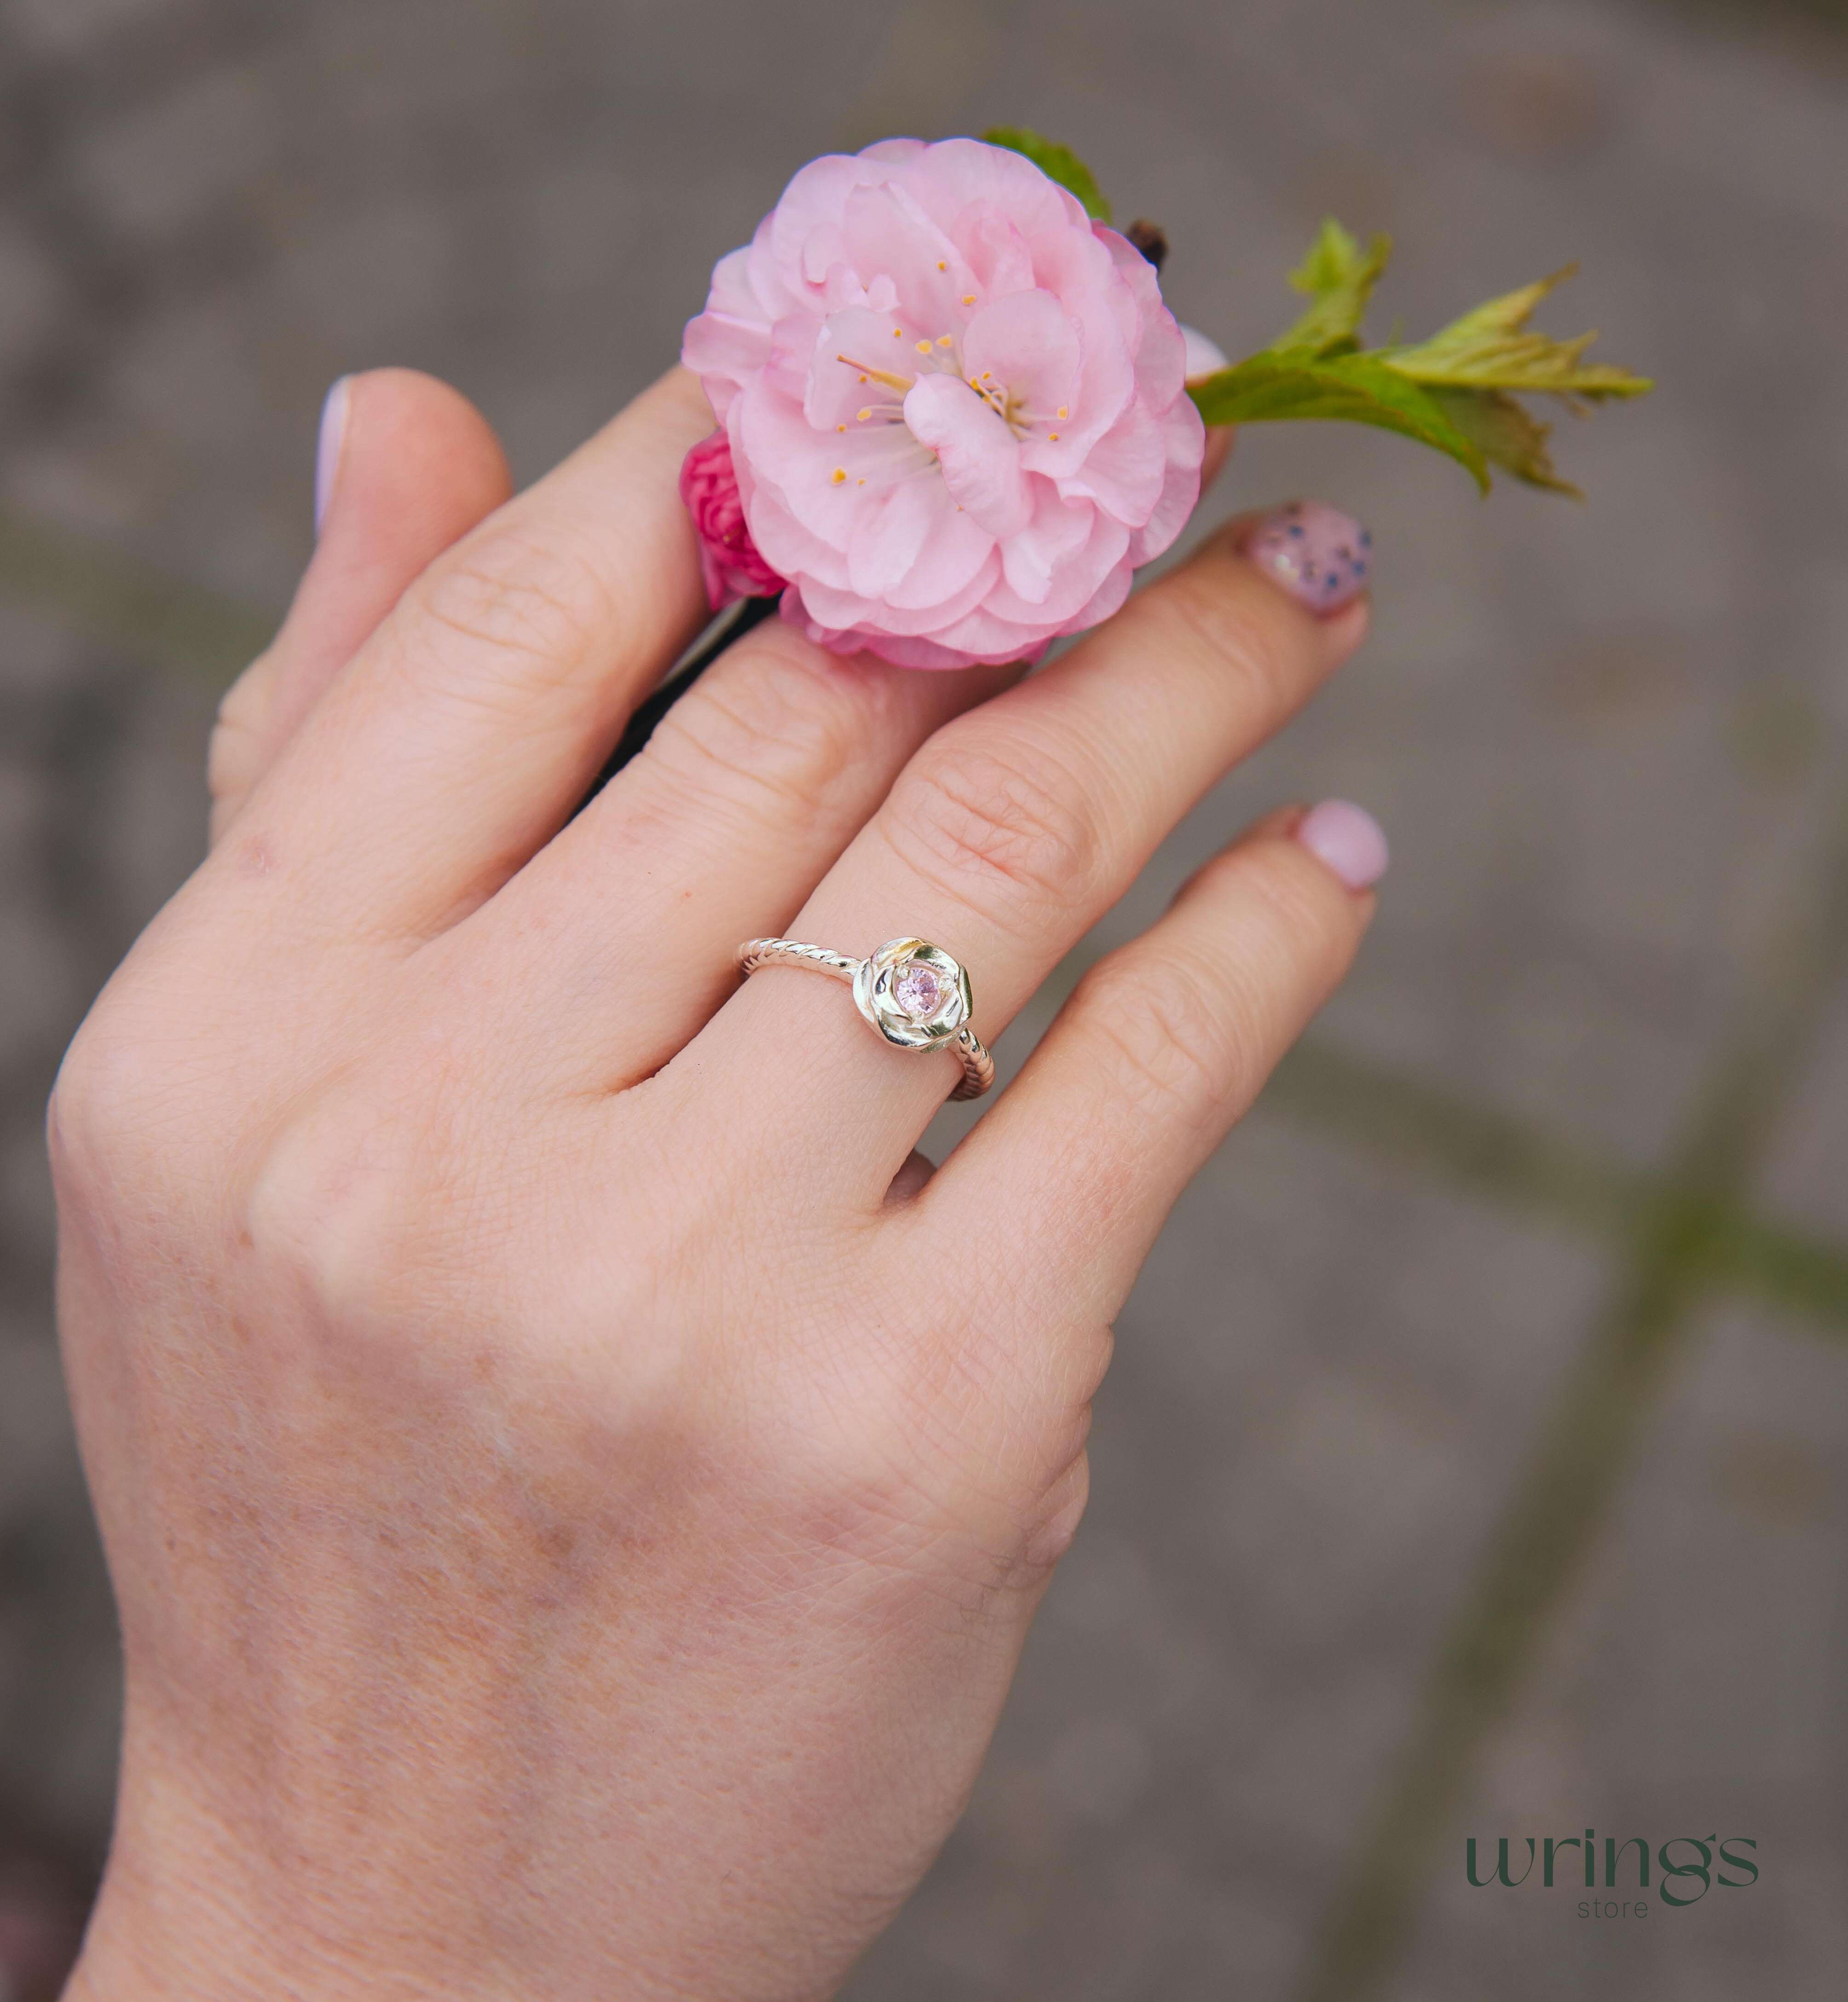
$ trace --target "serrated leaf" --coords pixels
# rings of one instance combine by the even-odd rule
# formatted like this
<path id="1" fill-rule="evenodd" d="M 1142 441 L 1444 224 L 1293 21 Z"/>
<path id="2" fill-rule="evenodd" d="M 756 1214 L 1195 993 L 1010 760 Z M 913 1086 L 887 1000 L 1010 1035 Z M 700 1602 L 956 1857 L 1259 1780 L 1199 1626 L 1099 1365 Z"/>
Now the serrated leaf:
<path id="1" fill-rule="evenodd" d="M 1047 176 L 1075 196 L 1093 218 L 1109 223 L 1113 211 L 1087 166 L 1072 150 L 1028 128 L 994 126 L 981 134 L 985 143 L 1016 152 L 1034 162 Z"/>
<path id="2" fill-rule="evenodd" d="M 1357 421 L 1399 433 L 1446 453 L 1466 468 L 1486 493 L 1490 479 L 1484 449 L 1450 416 L 1432 394 L 1369 355 L 1355 354 L 1320 356 L 1267 351 L 1187 385 L 1208 425 L 1219 426 L 1275 420 L 1323 420 Z"/>
<path id="3" fill-rule="evenodd" d="M 1547 445 L 1552 427 L 1536 418 L 1512 396 L 1503 392 L 1431 387 L 1427 392 L 1459 429 L 1473 441 L 1486 458 L 1528 484 L 1582 500 L 1582 491 L 1556 474 Z"/>
<path id="4" fill-rule="evenodd" d="M 1552 394 L 1594 399 L 1638 396 L 1654 386 L 1650 381 L 1619 368 L 1584 362 L 1584 352 L 1597 337 L 1589 333 L 1563 342 L 1533 330 L 1527 324 L 1540 301 L 1577 268 L 1569 266 L 1552 276 L 1480 305 L 1423 343 L 1379 351 L 1382 361 L 1400 374 L 1425 385 Z"/>
<path id="5" fill-rule="evenodd" d="M 1390 237 L 1377 234 L 1363 253 L 1358 242 L 1334 218 L 1328 217 L 1301 265 L 1289 274 L 1289 282 L 1297 290 L 1309 295 L 1314 303 L 1292 327 L 1273 345 L 1272 352 L 1319 355 L 1351 351 L 1358 347 L 1359 331 L 1372 289 L 1386 267 L 1392 246 Z"/>

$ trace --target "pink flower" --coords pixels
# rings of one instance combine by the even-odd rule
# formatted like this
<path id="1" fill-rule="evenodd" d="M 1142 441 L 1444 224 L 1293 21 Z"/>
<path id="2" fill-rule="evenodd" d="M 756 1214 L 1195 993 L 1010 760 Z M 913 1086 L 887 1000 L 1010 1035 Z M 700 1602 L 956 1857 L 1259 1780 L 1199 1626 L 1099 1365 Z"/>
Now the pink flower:
<path id="1" fill-rule="evenodd" d="M 901 665 L 933 668 L 1035 658 L 1051 640 L 1107 618 L 1128 595 L 1132 570 L 1170 545 L 1198 500 L 1204 427 L 1184 389 L 1185 345 L 1148 261 L 1022 155 L 962 138 L 933 145 L 901 139 L 814 162 L 798 172 L 749 245 L 717 266 L 706 310 L 687 326 L 682 358 L 699 375 L 728 438 L 748 533 L 765 564 L 789 581 L 783 615 L 835 651 L 870 650 Z"/>
<path id="2" fill-rule="evenodd" d="M 679 490 L 699 538 L 702 567 L 710 602 L 715 612 L 740 598 L 773 595 L 783 590 L 786 581 L 766 564 L 754 544 L 747 526 L 727 436 L 722 430 L 712 434 L 689 451 L 680 472 Z"/>

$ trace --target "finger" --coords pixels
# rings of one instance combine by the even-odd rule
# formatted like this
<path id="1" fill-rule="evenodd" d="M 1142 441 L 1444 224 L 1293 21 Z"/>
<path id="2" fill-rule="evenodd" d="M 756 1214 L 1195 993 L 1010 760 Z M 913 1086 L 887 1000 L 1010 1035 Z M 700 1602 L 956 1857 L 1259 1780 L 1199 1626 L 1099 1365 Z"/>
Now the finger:
<path id="1" fill-rule="evenodd" d="M 685 452 L 713 427 L 710 410 L 695 378 L 677 368 L 629 405 L 604 431 L 439 558 L 413 585 L 306 719 L 240 825 L 239 839 L 257 853 L 267 897 L 291 897 L 306 925 L 336 933 L 419 940 L 445 928 L 492 894 L 564 821 L 588 786 L 630 708 L 701 623 L 706 603 L 692 529 L 677 491 Z"/>
<path id="2" fill-rule="evenodd" d="M 838 657 L 774 619 L 731 646 L 666 713 L 640 754 L 528 864 L 519 879 L 442 941 L 500 994 L 502 1044 L 527 1052 L 525 1076 L 556 1072 L 575 1090 L 591 1070 L 601 1090 L 615 1090 L 655 1072 L 703 1025 L 736 985 L 734 949 L 741 938 L 790 919 L 882 800 L 907 759 L 942 724 L 1018 680 L 1020 666 L 929 673 L 895 668 L 869 656 Z M 547 1007 L 535 1013 L 526 940 L 548 939 Z"/>
<path id="3" fill-rule="evenodd" d="M 887 1188 L 885 1201 L 888 1207 L 907 1204 L 920 1195 L 933 1178 L 936 1171 L 934 1165 L 922 1153 L 915 1150 L 906 1159 Z"/>
<path id="4" fill-rule="evenodd" d="M 1358 601 L 1325 617 L 1311 613 L 1294 587 L 1305 582 L 1320 602 L 1320 565 L 1305 563 L 1302 579 L 1247 557 L 1299 523 L 1284 515 L 1233 525 L 1047 671 L 940 730 L 909 763 L 882 807 L 786 933 L 856 956 L 896 936 L 929 938 L 963 963 L 974 983 L 977 1033 L 996 1034 L 1050 969 L 1123 893 L 1158 844 L 1203 793 L 1286 720 L 1362 639 L 1368 614 Z M 895 1053 L 806 970 L 769 968 L 749 981 L 688 1055 L 689 1078 L 717 1067 L 717 1090 L 749 1100 L 778 1148 L 827 1147 L 816 1174 L 837 1178 L 844 1199 L 874 1201 L 955 1078 L 954 1061 L 943 1052 Z"/>
<path id="5" fill-rule="evenodd" d="M 651 1075 L 699 1031 L 735 986 L 734 949 L 741 939 L 786 926 L 882 800 L 908 759 L 939 726 L 1017 682 L 1020 667 L 929 673 L 895 668 L 868 655 L 843 659 L 807 642 L 792 626 L 772 621 L 732 646 L 668 712 L 638 758 L 527 867 L 518 882 L 456 932 L 456 950 L 510 971 L 505 1034 L 578 1080 L 590 1065 L 606 1090 Z M 535 1017 L 514 943 L 539 933 L 549 939 L 556 1006 Z M 622 895 L 585 896 L 588 884 L 621 887 Z"/>
<path id="6" fill-rule="evenodd" d="M 505 459 L 491 426 L 460 392 L 424 374 L 388 368 L 341 379 L 330 393 L 323 415 L 317 483 L 317 545 L 288 615 L 272 644 L 235 682 L 221 704 L 207 759 L 214 841 L 219 838 L 325 689 L 426 567 L 507 499 L 511 487 Z"/>
<path id="7" fill-rule="evenodd" d="M 1386 846 L 1376 824 L 1357 807 L 1331 802 L 1271 816 L 1199 871 L 1156 926 L 1089 971 L 1015 1082 L 945 1163 L 923 1194 L 925 1227 L 944 1230 L 979 1265 L 1008 1272 L 1009 1287 L 1044 1289 L 1061 1322 L 1112 1320 L 1176 1199 L 1252 1101 L 1275 1066 L 1344 975 L 1375 909 L 1372 887 L 1386 869 Z M 1010 1247 L 1032 1245 L 1029 1261 Z"/>

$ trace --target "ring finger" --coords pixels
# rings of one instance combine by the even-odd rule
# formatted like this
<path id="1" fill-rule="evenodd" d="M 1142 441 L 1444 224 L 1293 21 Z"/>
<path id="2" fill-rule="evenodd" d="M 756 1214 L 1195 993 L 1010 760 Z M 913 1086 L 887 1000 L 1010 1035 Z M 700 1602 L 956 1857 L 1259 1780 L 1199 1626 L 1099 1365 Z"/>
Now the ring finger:
<path id="1" fill-rule="evenodd" d="M 1018 679 L 1020 667 L 926 674 L 895 668 L 871 657 L 834 656 L 777 619 L 734 643 L 668 711 L 636 758 L 522 870 L 517 882 L 429 948 L 445 968 L 462 959 L 502 980 L 500 1038 L 525 1045 L 530 1063 L 578 1089 L 589 1062 L 599 1092 L 619 1089 L 658 1070 L 722 1003 L 736 978 L 731 950 L 748 930 L 790 917 L 880 802 L 905 761 L 940 724 Z M 525 938 L 563 934 L 573 944 L 552 962 L 546 1010 L 534 1013 Z M 612 900 L 586 912 L 587 884 L 610 886 Z"/>
<path id="2" fill-rule="evenodd" d="M 792 936 L 857 957 L 896 934 L 930 938 L 970 970 L 975 989 L 975 1029 L 992 1040 L 1058 961 L 1128 888 L 1160 841 L 1229 768 L 1271 734 L 1361 642 L 1368 619 L 1364 602 L 1317 616 L 1281 563 L 1270 576 L 1250 558 L 1254 530 L 1246 522 L 1222 533 L 1181 570 L 1142 595 L 1050 670 L 938 731 L 910 762 L 882 805 L 794 920 Z M 957 1076 L 951 1057 L 939 1051 L 913 1058 L 881 1045 L 844 995 L 832 994 L 807 971 L 771 968 L 751 979 L 673 1067 L 690 1090 L 715 1085 L 762 1148 L 800 1156 L 847 1200 L 876 1204 Z M 799 1003 L 792 989 L 799 980 L 814 991 Z"/>

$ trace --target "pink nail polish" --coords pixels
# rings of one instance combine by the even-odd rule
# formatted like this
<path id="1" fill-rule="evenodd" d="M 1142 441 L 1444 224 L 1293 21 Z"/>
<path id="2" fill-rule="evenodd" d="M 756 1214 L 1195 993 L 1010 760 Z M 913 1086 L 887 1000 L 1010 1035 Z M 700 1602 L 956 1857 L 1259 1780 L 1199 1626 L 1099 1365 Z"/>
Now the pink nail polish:
<path id="1" fill-rule="evenodd" d="M 1244 553 L 1268 576 L 1316 615 L 1329 616 L 1351 603 L 1365 588 L 1372 563 L 1372 538 L 1361 522 L 1326 503 L 1295 501 L 1261 518 L 1245 539 Z"/>
<path id="2" fill-rule="evenodd" d="M 1389 853 L 1385 835 L 1376 820 L 1362 807 L 1348 801 L 1332 799 L 1317 804 L 1306 814 L 1295 830 L 1295 838 L 1318 858 L 1348 888 L 1358 892 L 1378 883 L 1388 868 Z"/>
<path id="3" fill-rule="evenodd" d="M 337 479 L 346 432 L 350 399 L 348 377 L 341 377 L 332 385 L 323 403 L 317 447 L 315 497 L 315 526 L 318 535 Z"/>

